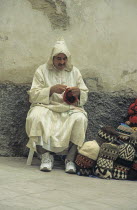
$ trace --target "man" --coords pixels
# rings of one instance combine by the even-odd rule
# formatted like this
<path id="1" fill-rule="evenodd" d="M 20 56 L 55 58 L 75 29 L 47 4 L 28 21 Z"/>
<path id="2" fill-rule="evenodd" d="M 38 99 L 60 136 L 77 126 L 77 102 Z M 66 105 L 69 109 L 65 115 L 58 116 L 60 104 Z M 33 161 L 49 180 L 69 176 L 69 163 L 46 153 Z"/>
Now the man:
<path id="1" fill-rule="evenodd" d="M 56 42 L 56 43 L 52 50 L 51 55 L 47 63 L 48 64 L 41 65 L 36 71 L 33 79 L 32 86 L 28 93 L 32 104 L 27 116 L 26 123 L 26 130 L 29 140 L 27 147 L 34 149 L 38 153 L 42 154 L 42 158 L 40 168 L 41 171 L 51 171 L 53 167 L 54 161 L 53 154 L 59 153 L 67 149 L 68 150 L 65 162 L 65 172 L 70 173 L 75 173 L 76 171 L 74 161 L 77 150 L 77 146 L 82 146 L 85 139 L 85 135 L 87 127 L 87 115 L 82 106 L 86 103 L 87 99 L 88 90 L 84 83 L 81 75 L 78 69 L 71 64 L 71 56 L 63 39 Z M 65 99 L 64 94 L 66 90 L 70 92 L 74 100 L 72 104 L 67 102 Z"/>

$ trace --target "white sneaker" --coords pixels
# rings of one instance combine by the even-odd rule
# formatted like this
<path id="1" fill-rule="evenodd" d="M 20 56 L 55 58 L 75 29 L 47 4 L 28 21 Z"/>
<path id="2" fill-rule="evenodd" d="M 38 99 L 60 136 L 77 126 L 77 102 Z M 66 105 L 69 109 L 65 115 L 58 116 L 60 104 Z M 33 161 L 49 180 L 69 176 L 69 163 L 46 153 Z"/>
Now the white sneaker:
<path id="1" fill-rule="evenodd" d="M 66 160 L 65 163 L 65 172 L 67 173 L 71 173 L 72 174 L 76 173 L 76 167 L 74 163 L 74 162 Z"/>
<path id="2" fill-rule="evenodd" d="M 42 158 L 40 168 L 41 171 L 47 171 L 47 172 L 52 170 L 54 161 L 53 154 L 52 156 L 49 152 L 45 152 L 47 153 L 42 154 Z"/>

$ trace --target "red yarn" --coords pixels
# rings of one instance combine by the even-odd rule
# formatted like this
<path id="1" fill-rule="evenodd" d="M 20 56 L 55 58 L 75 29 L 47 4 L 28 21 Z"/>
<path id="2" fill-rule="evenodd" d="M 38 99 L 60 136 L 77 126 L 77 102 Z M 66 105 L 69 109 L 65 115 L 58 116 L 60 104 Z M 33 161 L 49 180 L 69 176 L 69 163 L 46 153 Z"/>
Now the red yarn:
<path id="1" fill-rule="evenodd" d="M 131 104 L 128 110 L 129 120 L 130 122 L 134 124 L 137 123 L 137 98 L 134 103 Z"/>
<path id="2" fill-rule="evenodd" d="M 73 96 L 72 92 L 68 87 L 64 93 L 63 98 L 63 99 L 66 103 L 71 105 L 77 102 L 78 101 L 78 97 Z"/>

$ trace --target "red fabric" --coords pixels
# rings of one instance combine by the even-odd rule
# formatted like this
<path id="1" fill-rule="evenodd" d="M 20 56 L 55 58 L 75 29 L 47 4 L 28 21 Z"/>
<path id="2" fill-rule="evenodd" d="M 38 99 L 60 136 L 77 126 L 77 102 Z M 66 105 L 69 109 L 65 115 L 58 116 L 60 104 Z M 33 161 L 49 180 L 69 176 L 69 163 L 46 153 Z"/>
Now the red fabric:
<path id="1" fill-rule="evenodd" d="M 74 96 L 73 95 L 71 90 L 67 89 L 66 89 L 65 93 L 64 91 L 63 99 L 66 103 L 71 105 L 72 104 L 76 103 L 78 100 L 78 98 Z"/>
<path id="2" fill-rule="evenodd" d="M 134 124 L 135 123 L 137 123 L 137 98 L 134 103 L 131 104 L 128 110 L 129 120 L 130 122 Z"/>
<path id="3" fill-rule="evenodd" d="M 134 124 L 136 124 L 137 122 L 137 116 L 130 116 L 129 119 L 130 122 Z"/>

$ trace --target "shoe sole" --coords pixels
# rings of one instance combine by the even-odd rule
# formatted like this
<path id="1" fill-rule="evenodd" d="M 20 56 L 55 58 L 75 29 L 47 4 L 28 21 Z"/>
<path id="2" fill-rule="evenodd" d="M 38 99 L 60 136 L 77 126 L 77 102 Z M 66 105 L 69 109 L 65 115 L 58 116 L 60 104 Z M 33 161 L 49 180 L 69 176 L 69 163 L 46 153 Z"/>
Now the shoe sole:
<path id="1" fill-rule="evenodd" d="M 49 172 L 51 172 L 51 170 L 45 167 L 41 169 L 40 170 L 40 171 Z"/>
<path id="2" fill-rule="evenodd" d="M 69 171 L 65 171 L 66 173 L 75 174 L 76 174 L 76 171 L 70 169 Z"/>

